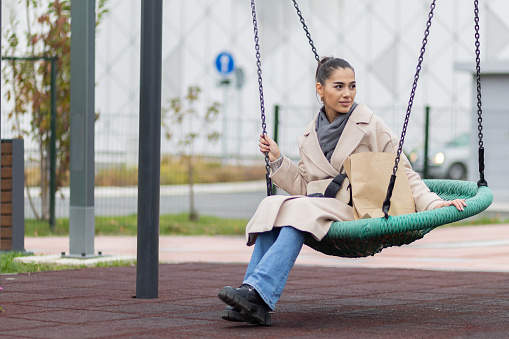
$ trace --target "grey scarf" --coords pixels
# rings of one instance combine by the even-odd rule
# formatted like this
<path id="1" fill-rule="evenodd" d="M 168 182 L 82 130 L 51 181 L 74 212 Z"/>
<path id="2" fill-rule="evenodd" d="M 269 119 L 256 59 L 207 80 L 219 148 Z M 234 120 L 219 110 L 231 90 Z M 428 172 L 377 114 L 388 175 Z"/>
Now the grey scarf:
<path id="1" fill-rule="evenodd" d="M 333 153 L 349 118 L 356 107 L 358 103 L 354 102 L 348 113 L 341 114 L 330 124 L 328 120 L 325 112 L 325 108 L 322 106 L 318 115 L 316 123 L 316 130 L 320 146 L 326 158 L 330 162 Z"/>

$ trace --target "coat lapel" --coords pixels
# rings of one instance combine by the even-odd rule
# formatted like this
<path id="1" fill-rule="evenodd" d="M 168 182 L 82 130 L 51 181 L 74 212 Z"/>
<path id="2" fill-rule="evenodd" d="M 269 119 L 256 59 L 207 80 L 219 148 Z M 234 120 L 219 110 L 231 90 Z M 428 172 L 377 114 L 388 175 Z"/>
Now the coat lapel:
<path id="1" fill-rule="evenodd" d="M 321 169 L 327 176 L 336 177 L 339 173 L 328 161 L 324 155 L 322 150 L 319 144 L 318 139 L 315 128 L 316 124 L 316 120 L 317 116 L 315 116 L 312 122 L 308 126 L 302 137 L 300 144 L 301 152 L 303 153 L 302 156 L 306 156 L 309 160 L 315 164 L 317 169 Z"/>
<path id="2" fill-rule="evenodd" d="M 352 114 L 349 119 L 334 151 L 330 163 L 325 157 L 319 144 L 315 128 L 317 115 L 309 125 L 300 140 L 301 156 L 306 157 L 319 169 L 324 172 L 325 176 L 333 177 L 337 176 L 342 168 L 343 163 L 350 154 L 354 153 L 356 149 L 366 133 L 362 125 L 369 123 L 373 114 L 366 105 L 361 103 L 357 107 Z"/>
<path id="3" fill-rule="evenodd" d="M 361 103 L 355 109 L 349 119 L 338 142 L 339 147 L 337 146 L 331 158 L 331 164 L 334 168 L 341 169 L 346 158 L 351 154 L 355 152 L 361 141 L 366 133 L 362 124 L 368 124 L 373 114 L 366 105 Z"/>

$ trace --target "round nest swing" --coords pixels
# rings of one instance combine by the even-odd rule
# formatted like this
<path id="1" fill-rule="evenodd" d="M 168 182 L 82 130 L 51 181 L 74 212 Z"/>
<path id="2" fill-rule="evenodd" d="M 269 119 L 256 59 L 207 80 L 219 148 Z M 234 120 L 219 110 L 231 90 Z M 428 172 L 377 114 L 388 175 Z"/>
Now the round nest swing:
<path id="1" fill-rule="evenodd" d="M 484 178 L 484 150 L 482 138 L 482 123 L 480 67 L 479 21 L 478 0 L 474 0 L 477 85 L 477 92 L 479 152 L 479 164 L 480 180 L 476 183 L 467 181 L 428 179 L 423 180 L 430 190 L 436 193 L 444 200 L 465 199 L 467 205 L 463 211 L 459 211 L 453 206 L 398 216 L 388 216 L 392 187 L 389 187 L 383 209 L 386 217 L 347 221 L 333 222 L 327 234 L 322 240 L 318 241 L 311 235 L 307 238 L 305 244 L 318 251 L 328 255 L 351 258 L 372 256 L 388 247 L 406 245 L 420 239 L 436 227 L 464 219 L 480 213 L 490 206 L 493 200 L 493 195 Z M 418 81 L 436 0 L 432 0 L 424 37 L 409 102 L 391 181 L 393 186 L 400 157 Z M 265 115 L 259 41 L 255 5 L 255 0 L 251 0 L 257 62 L 262 124 L 262 133 L 266 135 Z M 316 60 L 320 60 L 310 34 L 296 0 L 292 0 Z M 269 175 L 269 159 L 267 153 L 265 157 L 267 173 L 267 195 L 271 195 L 272 185 Z"/>
<path id="2" fill-rule="evenodd" d="M 327 235 L 320 242 L 311 236 L 307 238 L 306 245 L 325 254 L 349 258 L 371 256 L 382 251 L 384 248 L 409 244 L 416 240 L 420 239 L 436 227 L 470 217 L 483 211 L 491 204 L 493 197 L 491 190 L 486 186 L 479 186 L 473 182 L 454 180 L 437 180 L 425 179 L 424 181 L 431 191 L 436 192 L 443 200 L 466 199 L 467 206 L 460 212 L 453 206 L 427 211 L 395 216 L 368 219 L 362 219 L 351 221 L 333 222 Z"/>

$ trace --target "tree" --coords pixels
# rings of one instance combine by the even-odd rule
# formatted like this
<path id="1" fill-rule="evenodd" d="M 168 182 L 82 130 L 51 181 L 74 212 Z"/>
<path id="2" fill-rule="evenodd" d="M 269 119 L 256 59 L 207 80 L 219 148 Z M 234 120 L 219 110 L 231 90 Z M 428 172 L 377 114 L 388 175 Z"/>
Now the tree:
<path id="1" fill-rule="evenodd" d="M 209 126 L 217 117 L 219 113 L 220 104 L 215 102 L 205 108 L 205 114 L 202 116 L 196 108 L 201 90 L 198 86 L 190 86 L 186 96 L 182 98 L 178 97 L 169 100 L 168 104 L 162 108 L 162 125 L 167 139 L 175 141 L 181 160 L 187 165 L 190 202 L 190 208 L 189 219 L 194 221 L 198 219 L 198 214 L 195 208 L 194 199 L 194 169 L 193 165 L 194 149 L 194 143 L 201 133 L 205 133 L 206 138 L 210 142 L 214 142 L 218 140 L 221 135 L 216 131 L 207 132 Z M 188 132 L 182 132 L 185 120 L 190 128 Z M 182 133 L 176 136 L 175 130 L 180 130 Z M 201 126 L 195 126 L 198 120 Z"/>
<path id="2" fill-rule="evenodd" d="M 70 0 L 41 1 L 37 0 L 18 0 L 16 15 L 11 15 L 10 26 L 4 27 L 4 55 L 11 56 L 39 56 L 56 57 L 57 73 L 57 106 L 56 135 L 57 151 L 56 184 L 57 190 L 68 180 L 70 160 L 70 16 Z M 14 119 L 13 132 L 20 138 L 30 138 L 36 142 L 39 147 L 41 200 L 42 204 L 39 214 L 33 205 L 31 206 L 37 219 L 48 219 L 48 196 L 49 178 L 48 159 L 49 155 L 48 148 L 50 139 L 51 63 L 48 59 L 39 62 L 29 61 L 10 60 L 5 62 L 2 71 L 6 89 L 5 96 L 8 102 L 12 103 L 12 108 L 8 113 L 8 119 Z M 106 12 L 106 0 L 98 0 L 96 4 L 97 26 Z M 22 115 L 31 114 L 31 121 L 29 129 L 24 129 L 20 122 Z M 24 9 L 26 13 L 26 27 L 22 27 L 19 14 Z"/>

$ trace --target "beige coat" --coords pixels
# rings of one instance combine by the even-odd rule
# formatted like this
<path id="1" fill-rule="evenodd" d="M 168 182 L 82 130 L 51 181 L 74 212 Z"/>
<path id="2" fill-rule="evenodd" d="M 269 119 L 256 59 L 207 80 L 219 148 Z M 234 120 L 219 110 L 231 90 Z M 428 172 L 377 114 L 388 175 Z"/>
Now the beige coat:
<path id="1" fill-rule="evenodd" d="M 299 138 L 298 142 L 301 159 L 297 166 L 288 158 L 284 157 L 282 164 L 271 176 L 274 183 L 291 195 L 278 195 L 270 196 L 263 199 L 254 215 L 246 226 L 246 234 L 248 246 L 254 244 L 257 233 L 269 231 L 274 227 L 290 226 L 311 233 L 317 240 L 321 240 L 327 233 L 333 221 L 343 221 L 354 220 L 352 207 L 348 205 L 350 194 L 348 190 L 348 178 L 344 181 L 336 199 L 315 197 L 306 197 L 310 186 L 315 185 L 321 180 L 334 178 L 340 173 L 345 173 L 343 163 L 348 156 L 353 153 L 370 151 L 375 152 L 379 151 L 395 153 L 398 148 L 399 138 L 389 129 L 387 125 L 364 104 L 359 104 L 350 116 L 329 163 L 321 150 L 315 129 L 316 116 Z M 413 171 L 407 158 L 402 153 L 400 165 L 405 167 L 414 198 L 417 212 L 432 209 L 443 200 L 428 189 L 417 173 Z"/>

